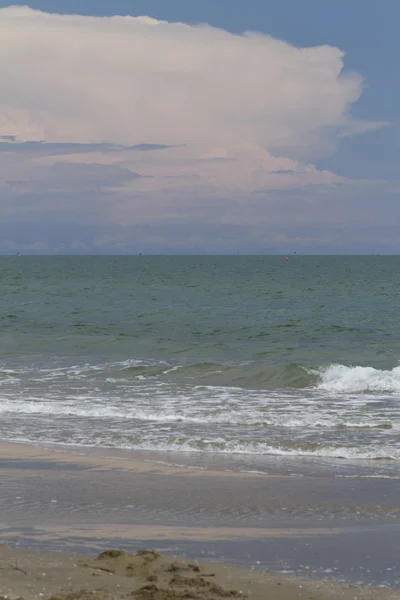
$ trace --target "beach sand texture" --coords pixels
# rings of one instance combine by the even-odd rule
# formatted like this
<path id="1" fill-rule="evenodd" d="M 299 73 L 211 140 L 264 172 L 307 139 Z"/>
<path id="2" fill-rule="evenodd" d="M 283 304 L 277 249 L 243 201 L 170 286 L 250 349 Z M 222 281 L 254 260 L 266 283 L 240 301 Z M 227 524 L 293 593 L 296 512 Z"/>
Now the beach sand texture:
<path id="1" fill-rule="evenodd" d="M 164 557 L 151 550 L 140 551 L 134 555 L 118 550 L 107 550 L 93 558 L 55 554 L 49 555 L 27 551 L 20 551 L 3 546 L 0 549 L 0 597 L 9 599 L 40 600 L 50 598 L 54 600 L 116 600 L 130 598 L 140 600 L 218 600 L 222 598 L 250 598 L 254 600 L 334 600 L 377 600 L 394 600 L 400 597 L 398 593 L 392 590 L 360 588 L 356 586 L 287 578 L 259 570 L 217 565 L 205 565 L 180 558 Z"/>

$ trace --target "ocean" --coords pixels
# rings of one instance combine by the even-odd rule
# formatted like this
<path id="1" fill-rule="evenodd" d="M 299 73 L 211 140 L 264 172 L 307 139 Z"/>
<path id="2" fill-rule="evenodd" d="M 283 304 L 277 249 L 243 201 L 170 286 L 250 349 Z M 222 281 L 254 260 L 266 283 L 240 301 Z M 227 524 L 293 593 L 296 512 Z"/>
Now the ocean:
<path id="1" fill-rule="evenodd" d="M 370 476 L 392 476 L 400 470 L 400 256 L 288 256 L 186 256 L 46 257 L 14 256 L 0 258 L 1 293 L 0 300 L 0 439 L 37 444 L 158 452 L 162 456 L 240 458 L 241 468 L 258 467 L 278 459 L 325 461 L 368 468 Z"/>

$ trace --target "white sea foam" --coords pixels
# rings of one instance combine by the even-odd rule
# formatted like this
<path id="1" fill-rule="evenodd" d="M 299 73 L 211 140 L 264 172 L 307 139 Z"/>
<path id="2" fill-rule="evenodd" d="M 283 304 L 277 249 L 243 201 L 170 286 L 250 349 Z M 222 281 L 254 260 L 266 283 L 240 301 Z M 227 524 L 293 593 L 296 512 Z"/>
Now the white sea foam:
<path id="1" fill-rule="evenodd" d="M 85 417 L 98 419 L 131 420 L 147 422 L 216 425 L 229 425 L 262 430 L 271 427 L 296 430 L 309 429 L 327 430 L 332 429 L 400 429 L 400 403 L 393 394 L 331 392 L 322 381 L 318 388 L 303 390 L 246 390 L 236 387 L 210 386 L 178 386 L 161 381 L 132 382 L 124 379 L 105 378 L 107 384 L 65 380 L 60 382 L 57 376 L 52 385 L 32 377 L 21 386 L 15 386 L 13 381 L 2 387 L 0 398 L 0 414 Z M 353 370 L 344 366 L 346 373 Z"/>
<path id="2" fill-rule="evenodd" d="M 135 450 L 168 453 L 186 453 L 190 454 L 199 453 L 259 456 L 272 456 L 294 458 L 306 457 L 311 458 L 338 459 L 346 459 L 356 461 L 400 461 L 400 449 L 386 446 L 371 446 L 367 448 L 359 448 L 348 446 L 321 446 L 313 449 L 295 448 L 284 448 L 276 445 L 229 442 L 224 442 L 220 439 L 213 440 L 197 439 L 183 439 L 179 442 L 147 439 L 139 440 L 133 443 L 127 440 L 110 441 L 102 436 L 87 436 L 82 432 L 76 431 L 74 436 L 69 439 L 61 439 L 56 435 L 50 434 L 46 440 L 40 439 L 41 444 L 45 443 L 63 446 L 79 446 L 83 448 L 111 448 L 119 450 Z M 12 437 L 6 435 L 4 438 L 23 443 L 37 443 L 38 439 L 20 432 Z M 376 478 L 398 479 L 397 476 L 375 475 Z"/>
<path id="3" fill-rule="evenodd" d="M 276 445 L 229 442 L 224 442 L 220 440 L 213 440 L 194 439 L 183 441 L 179 443 L 172 443 L 144 441 L 134 445 L 127 444 L 119 446 L 124 449 L 136 449 L 152 451 L 175 452 L 205 452 L 240 455 L 267 455 L 287 457 L 316 457 L 361 460 L 400 460 L 400 448 L 372 446 L 368 448 L 360 448 L 341 446 L 321 446 L 313 449 L 295 448 L 286 448 Z"/>
<path id="4" fill-rule="evenodd" d="M 41 442 L 151 450 L 261 455 L 298 456 L 357 459 L 400 458 L 400 444 L 398 434 L 400 427 L 400 366 L 391 370 L 333 365 L 313 373 L 308 388 L 245 389 L 236 385 L 199 385 L 198 380 L 175 379 L 174 375 L 181 372 L 181 366 L 173 366 L 161 361 L 128 360 L 94 365 L 56 365 L 39 371 L 26 365 L 19 370 L 3 372 L 0 400 L 0 436 L 9 439 L 24 437 L 32 441 L 40 435 Z M 150 374 L 141 374 L 148 366 Z"/>
<path id="5" fill-rule="evenodd" d="M 12 398 L 0 397 L 0 415 L 18 415 L 66 417 L 81 419 L 89 418 L 104 421 L 104 427 L 107 428 L 107 420 L 139 422 L 150 424 L 174 424 L 208 426 L 228 425 L 244 428 L 254 428 L 267 431 L 269 427 L 281 428 L 300 432 L 305 429 L 316 430 L 344 429 L 355 430 L 372 428 L 394 430 L 400 429 L 400 406 L 398 414 L 385 412 L 375 413 L 372 409 L 367 414 L 359 415 L 360 405 L 340 407 L 337 413 L 332 413 L 332 406 L 324 406 L 324 399 L 318 407 L 303 404 L 287 398 L 278 405 L 272 400 L 268 406 L 268 398 L 259 397 L 257 401 L 227 404 L 226 398 L 211 397 L 213 403 L 209 403 L 210 398 L 191 398 L 189 394 L 186 396 L 174 397 L 169 390 L 162 394 L 153 390 L 153 394 L 139 396 L 135 399 L 98 397 L 82 394 L 47 397 L 44 401 L 42 397 Z M 150 405 L 149 395 L 153 400 Z"/>
<path id="6" fill-rule="evenodd" d="M 356 366 L 352 367 L 336 364 L 324 369 L 319 372 L 320 380 L 316 387 L 320 390 L 324 390 L 329 392 L 344 393 L 359 393 L 366 392 L 400 394 L 400 365 L 390 370 L 381 370 L 369 367 Z"/>

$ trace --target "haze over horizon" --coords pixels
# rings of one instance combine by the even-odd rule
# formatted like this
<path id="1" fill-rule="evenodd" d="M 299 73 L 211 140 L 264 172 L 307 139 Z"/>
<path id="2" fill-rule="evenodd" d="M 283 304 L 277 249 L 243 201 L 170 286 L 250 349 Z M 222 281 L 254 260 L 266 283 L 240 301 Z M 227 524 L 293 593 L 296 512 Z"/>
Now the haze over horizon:
<path id="1" fill-rule="evenodd" d="M 400 252 L 399 156 L 400 85 L 396 60 L 400 49 L 396 24 L 400 15 L 400 6 L 390 0 L 380 9 L 373 0 L 354 0 L 350 7 L 341 1 L 321 9 L 317 0 L 308 0 L 300 5 L 290 0 L 266 7 L 261 0 L 204 2 L 201 7 L 182 0 L 168 2 L 117 0 L 111 5 L 103 0 L 81 3 L 64 0 L 36 1 L 27 6 L 0 2 L 0 254 L 265 254 L 396 254 Z"/>

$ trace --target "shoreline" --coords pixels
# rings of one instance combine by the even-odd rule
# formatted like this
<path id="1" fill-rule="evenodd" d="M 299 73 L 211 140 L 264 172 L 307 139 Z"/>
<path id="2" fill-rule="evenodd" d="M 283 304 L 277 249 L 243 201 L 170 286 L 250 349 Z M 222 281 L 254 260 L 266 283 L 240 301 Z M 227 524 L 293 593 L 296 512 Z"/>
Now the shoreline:
<path id="1" fill-rule="evenodd" d="M 204 471 L 210 476 L 291 477 L 325 477 L 400 480 L 396 461 L 392 459 L 342 459 L 329 457 L 301 455 L 284 455 L 266 454 L 259 455 L 249 454 L 194 452 L 170 450 L 123 449 L 114 447 L 105 447 L 63 444 L 59 443 L 5 440 L 0 439 L 0 451 L 6 456 L 14 457 L 13 448 L 19 456 L 32 456 L 33 448 L 35 456 L 49 460 L 55 460 L 55 456 L 62 455 L 70 462 L 78 457 L 80 461 L 86 464 L 111 463 L 127 468 L 143 471 L 150 470 L 155 468 L 173 473 Z"/>
<path id="2" fill-rule="evenodd" d="M 64 552 L 75 554 L 92 554 L 108 548 L 119 548 L 132 553 L 144 548 L 154 548 L 168 555 L 173 554 L 216 564 L 236 564 L 235 569 L 274 571 L 286 583 L 288 572 L 319 586 L 340 585 L 325 581 L 328 576 L 351 585 L 362 582 L 366 593 L 369 585 L 400 588 L 400 575 L 396 551 L 400 537 L 399 481 L 350 479 L 313 475 L 243 473 L 161 463 L 144 454 L 135 453 L 119 456 L 103 451 L 85 452 L 0 442 L 0 541 L 19 548 L 25 559 L 34 548 L 43 558 L 50 552 L 57 556 Z M 15 551 L 5 547 L 5 553 Z"/>

